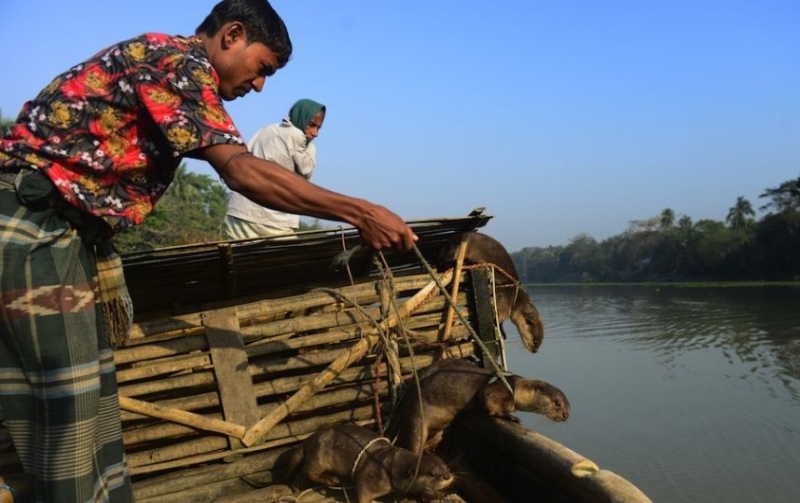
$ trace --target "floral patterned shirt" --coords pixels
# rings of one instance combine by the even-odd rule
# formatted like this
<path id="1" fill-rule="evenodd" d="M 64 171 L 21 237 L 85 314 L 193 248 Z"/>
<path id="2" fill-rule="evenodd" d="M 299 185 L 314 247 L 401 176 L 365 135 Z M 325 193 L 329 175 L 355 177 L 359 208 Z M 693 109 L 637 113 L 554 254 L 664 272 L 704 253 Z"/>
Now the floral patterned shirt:
<path id="1" fill-rule="evenodd" d="M 57 77 L 34 99 L 26 103 L 16 121 L 0 141 L 0 171 L 22 166 L 40 169 L 51 179 L 66 201 L 82 210 L 104 218 L 114 230 L 141 223 L 171 182 L 182 157 L 204 147 L 217 144 L 245 144 L 223 105 L 218 90 L 219 81 L 200 39 L 149 33 L 114 45 Z"/>

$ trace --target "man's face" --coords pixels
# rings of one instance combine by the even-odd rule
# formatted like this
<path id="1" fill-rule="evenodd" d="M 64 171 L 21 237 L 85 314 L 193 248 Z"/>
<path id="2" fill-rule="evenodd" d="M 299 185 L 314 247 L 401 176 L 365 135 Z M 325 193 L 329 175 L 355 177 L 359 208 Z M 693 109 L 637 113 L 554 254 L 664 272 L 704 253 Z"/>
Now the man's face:
<path id="1" fill-rule="evenodd" d="M 219 90 L 222 98 L 228 101 L 244 96 L 252 90 L 260 92 L 264 85 L 266 78 L 274 74 L 278 65 L 275 53 L 262 43 L 253 43 L 248 45 L 245 37 L 239 37 L 230 43 L 214 63 L 215 68 L 220 78 Z"/>
<path id="2" fill-rule="evenodd" d="M 311 120 L 306 127 L 304 132 L 306 137 L 309 142 L 317 137 L 322 126 L 324 121 L 324 113 L 321 109 Z"/>

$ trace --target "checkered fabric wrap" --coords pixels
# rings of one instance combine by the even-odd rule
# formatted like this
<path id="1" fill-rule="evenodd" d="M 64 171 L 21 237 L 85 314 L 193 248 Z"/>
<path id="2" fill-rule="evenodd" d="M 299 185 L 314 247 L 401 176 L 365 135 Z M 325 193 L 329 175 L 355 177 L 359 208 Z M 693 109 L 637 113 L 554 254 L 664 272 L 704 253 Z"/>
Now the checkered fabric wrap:
<path id="1" fill-rule="evenodd" d="M 0 314 L 0 405 L 4 419 L 26 472 L 33 477 L 34 501 L 60 502 L 125 502 L 133 500 L 121 437 L 115 369 L 99 294 L 96 259 L 93 247 L 86 245 L 76 231 L 50 208 L 34 211 L 19 204 L 16 192 L 0 183 Z"/>

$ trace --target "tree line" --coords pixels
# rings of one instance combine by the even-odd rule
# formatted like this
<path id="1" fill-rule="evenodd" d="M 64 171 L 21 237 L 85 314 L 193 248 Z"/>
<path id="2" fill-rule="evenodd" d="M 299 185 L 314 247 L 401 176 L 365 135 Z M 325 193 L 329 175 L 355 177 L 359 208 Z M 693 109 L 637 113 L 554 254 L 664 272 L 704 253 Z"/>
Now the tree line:
<path id="1" fill-rule="evenodd" d="M 757 280 L 800 280 L 800 177 L 766 190 L 758 196 L 766 201 L 759 209 L 766 212 L 759 220 L 750 201 L 739 196 L 723 221 L 705 219 L 694 222 L 686 214 L 677 219 L 674 211 L 668 207 L 658 215 L 648 219 L 631 221 L 624 232 L 599 242 L 587 234 L 580 234 L 564 246 L 528 247 L 511 254 L 522 280 L 527 283 L 660 281 Z"/>

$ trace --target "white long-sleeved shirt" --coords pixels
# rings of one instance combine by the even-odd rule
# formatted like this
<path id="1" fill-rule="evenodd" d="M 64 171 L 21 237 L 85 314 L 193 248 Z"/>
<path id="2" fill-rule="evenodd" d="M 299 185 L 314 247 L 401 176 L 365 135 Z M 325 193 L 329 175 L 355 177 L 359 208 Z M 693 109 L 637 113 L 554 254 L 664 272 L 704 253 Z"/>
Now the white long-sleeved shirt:
<path id="1" fill-rule="evenodd" d="M 248 143 L 248 148 L 255 156 L 273 161 L 287 169 L 295 172 L 309 179 L 316 165 L 316 145 L 308 142 L 303 131 L 294 126 L 289 119 L 285 118 L 281 123 L 271 124 L 257 131 Z M 297 229 L 299 225 L 299 216 L 278 211 L 263 207 L 238 193 L 234 192 L 229 197 L 227 214 L 245 220 L 284 229 Z"/>

